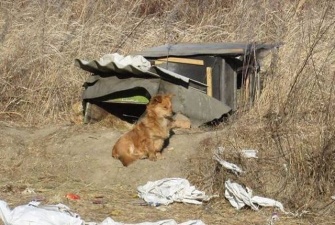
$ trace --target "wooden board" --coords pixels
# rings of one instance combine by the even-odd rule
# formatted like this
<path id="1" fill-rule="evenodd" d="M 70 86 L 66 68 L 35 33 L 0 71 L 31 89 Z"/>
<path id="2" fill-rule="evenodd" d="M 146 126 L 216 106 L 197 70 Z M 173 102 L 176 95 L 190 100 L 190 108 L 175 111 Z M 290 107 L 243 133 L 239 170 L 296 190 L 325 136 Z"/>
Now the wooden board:
<path id="1" fill-rule="evenodd" d="M 165 58 L 162 58 L 155 60 L 155 65 L 157 65 L 167 62 L 171 62 L 180 63 L 196 65 L 204 65 L 204 61 L 202 60 L 186 58 L 169 57 Z"/>
<path id="2" fill-rule="evenodd" d="M 212 84 L 212 68 L 210 67 L 206 67 L 206 71 L 207 85 L 207 95 L 212 97 L 213 93 Z"/>

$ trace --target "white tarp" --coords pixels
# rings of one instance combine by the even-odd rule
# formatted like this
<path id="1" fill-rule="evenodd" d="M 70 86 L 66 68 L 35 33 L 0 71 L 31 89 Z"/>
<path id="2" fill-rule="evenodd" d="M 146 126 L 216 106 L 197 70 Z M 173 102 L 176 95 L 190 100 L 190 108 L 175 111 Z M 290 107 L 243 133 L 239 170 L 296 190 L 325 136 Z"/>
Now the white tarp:
<path id="1" fill-rule="evenodd" d="M 152 182 L 150 181 L 146 184 L 137 188 L 139 197 L 143 199 L 149 204 L 154 206 L 161 205 L 167 205 L 173 202 L 179 202 L 195 204 L 202 204 L 202 201 L 207 201 L 211 198 L 203 192 L 198 190 L 193 186 L 191 186 L 188 180 L 181 178 L 167 178 L 165 179 L 159 180 Z"/>
<path id="2" fill-rule="evenodd" d="M 102 223 L 90 222 L 86 222 L 81 219 L 80 216 L 70 211 L 70 210 L 67 206 L 62 204 L 52 205 L 47 205 L 43 206 L 38 202 L 30 202 L 29 204 L 25 205 L 18 206 L 12 210 L 9 208 L 8 204 L 4 201 L 0 200 L 0 217 L 5 225 L 127 225 L 123 223 L 116 222 L 108 216 Z M 154 222 L 145 222 L 132 225 L 206 225 L 200 220 L 192 220 L 182 223 L 178 224 L 176 221 L 171 219 L 172 220 L 165 220 Z"/>
<path id="3" fill-rule="evenodd" d="M 259 210 L 258 206 L 271 207 L 275 207 L 279 208 L 282 212 L 286 213 L 282 204 L 282 203 L 272 199 L 258 196 L 253 196 L 252 190 L 251 189 L 247 187 L 245 188 L 239 184 L 232 182 L 228 179 L 225 183 L 225 196 L 229 201 L 232 206 L 239 210 L 240 209 L 246 205 L 250 206 L 253 210 Z"/>

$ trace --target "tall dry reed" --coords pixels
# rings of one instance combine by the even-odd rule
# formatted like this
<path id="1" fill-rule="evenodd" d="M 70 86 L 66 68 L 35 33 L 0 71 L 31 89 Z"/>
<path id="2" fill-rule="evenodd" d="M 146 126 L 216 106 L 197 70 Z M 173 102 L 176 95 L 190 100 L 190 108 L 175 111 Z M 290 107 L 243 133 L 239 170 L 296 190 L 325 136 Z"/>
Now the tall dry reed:
<path id="1" fill-rule="evenodd" d="M 60 122 L 69 119 L 71 105 L 80 99 L 83 83 L 87 74 L 74 66 L 74 59 L 97 59 L 105 54 L 116 52 L 123 54 L 166 43 L 191 42 L 232 42 L 239 41 L 254 42 L 283 42 L 276 59 L 264 77 L 264 90 L 252 109 L 242 115 L 237 115 L 235 120 L 226 126 L 224 135 L 219 135 L 210 142 L 214 145 L 223 145 L 234 152 L 243 148 L 257 148 L 260 152 L 260 159 L 253 164 L 233 154 L 232 159 L 239 161 L 250 174 L 239 179 L 265 195 L 276 197 L 296 209 L 311 208 L 318 199 L 327 199 L 335 191 L 333 187 L 335 174 L 334 81 L 334 45 L 335 30 L 334 25 L 335 4 L 333 1 L 279 0 L 226 0 L 222 1 L 216 0 L 141 0 L 127 1 L 81 0 L 67 1 L 42 0 L 20 1 L 0 1 L 0 118 L 17 121 L 29 125 L 36 125 Z M 224 173 L 218 173 L 212 160 L 207 158 L 205 169 L 212 172 L 212 178 L 222 184 L 228 175 Z M 204 183 L 204 176 L 197 176 L 198 181 Z"/>
<path id="2" fill-rule="evenodd" d="M 272 67 L 265 72 L 264 81 L 264 88 L 259 98 L 248 112 L 239 113 L 233 116 L 228 124 L 224 124 L 221 131 L 211 140 L 206 140 L 201 150 L 207 153 L 196 162 L 202 165 L 199 170 L 195 168 L 193 176 L 203 186 L 219 192 L 223 195 L 224 190 L 223 185 L 228 178 L 235 180 L 254 189 L 254 193 L 281 200 L 289 209 L 301 212 L 305 210 L 333 213 L 335 210 L 331 203 L 331 197 L 334 193 L 335 171 L 335 95 L 334 91 L 335 79 L 335 43 L 333 38 L 335 34 L 334 3 L 329 1 L 319 1 L 317 5 L 306 1 L 287 2 L 262 1 L 240 1 L 240 8 L 234 8 L 234 15 L 243 14 L 241 30 L 236 35 L 250 40 L 282 41 L 284 44 L 272 60 Z M 225 153 L 221 156 L 242 166 L 246 173 L 238 177 L 232 175 L 207 156 L 218 146 L 225 147 Z M 259 160 L 245 160 L 239 152 L 243 149 L 255 149 L 259 151 Z"/>

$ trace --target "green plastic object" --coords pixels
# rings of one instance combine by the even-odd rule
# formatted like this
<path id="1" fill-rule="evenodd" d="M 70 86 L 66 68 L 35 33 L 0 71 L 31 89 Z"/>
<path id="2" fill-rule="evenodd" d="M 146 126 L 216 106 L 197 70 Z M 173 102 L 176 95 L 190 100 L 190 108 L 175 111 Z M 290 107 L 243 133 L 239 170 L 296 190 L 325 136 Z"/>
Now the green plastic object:
<path id="1" fill-rule="evenodd" d="M 147 104 L 149 103 L 149 99 L 143 96 L 133 96 L 131 97 L 125 97 L 112 99 L 111 102 L 118 103 L 123 103 L 140 104 Z"/>

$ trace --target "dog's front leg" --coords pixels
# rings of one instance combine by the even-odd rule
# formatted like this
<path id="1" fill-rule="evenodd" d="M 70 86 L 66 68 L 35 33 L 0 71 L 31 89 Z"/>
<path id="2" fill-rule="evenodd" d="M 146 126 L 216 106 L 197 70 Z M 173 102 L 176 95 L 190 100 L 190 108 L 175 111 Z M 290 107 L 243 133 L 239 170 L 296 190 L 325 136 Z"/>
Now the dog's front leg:
<path id="1" fill-rule="evenodd" d="M 156 153 L 154 153 L 150 152 L 149 155 L 149 160 L 154 161 L 158 160 L 157 159 Z"/>
<path id="2" fill-rule="evenodd" d="M 149 160 L 154 161 L 158 160 L 157 159 L 155 148 L 154 143 L 155 142 L 151 141 L 148 147 L 148 156 Z"/>

